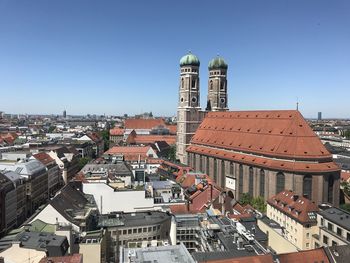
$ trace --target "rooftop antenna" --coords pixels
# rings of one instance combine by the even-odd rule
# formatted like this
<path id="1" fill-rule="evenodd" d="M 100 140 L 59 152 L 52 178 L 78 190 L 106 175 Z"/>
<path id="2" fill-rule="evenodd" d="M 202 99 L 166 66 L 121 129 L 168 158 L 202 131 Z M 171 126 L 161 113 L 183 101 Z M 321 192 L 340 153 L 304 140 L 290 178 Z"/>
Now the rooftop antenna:
<path id="1" fill-rule="evenodd" d="M 297 96 L 296 109 L 298 112 L 299 105 L 299 101 Z"/>

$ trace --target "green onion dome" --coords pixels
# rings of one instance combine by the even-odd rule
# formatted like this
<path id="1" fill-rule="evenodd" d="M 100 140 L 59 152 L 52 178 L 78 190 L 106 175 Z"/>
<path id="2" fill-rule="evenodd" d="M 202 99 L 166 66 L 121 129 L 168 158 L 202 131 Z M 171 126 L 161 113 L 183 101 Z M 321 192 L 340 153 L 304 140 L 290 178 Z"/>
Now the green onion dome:
<path id="1" fill-rule="evenodd" d="M 200 62 L 197 56 L 196 56 L 190 52 L 184 56 L 180 59 L 180 64 L 181 68 L 183 66 L 199 66 L 200 64 Z"/>
<path id="2" fill-rule="evenodd" d="M 225 61 L 222 57 L 217 56 L 216 58 L 212 59 L 209 63 L 208 68 L 209 70 L 218 69 L 227 69 L 228 67 L 227 63 Z"/>

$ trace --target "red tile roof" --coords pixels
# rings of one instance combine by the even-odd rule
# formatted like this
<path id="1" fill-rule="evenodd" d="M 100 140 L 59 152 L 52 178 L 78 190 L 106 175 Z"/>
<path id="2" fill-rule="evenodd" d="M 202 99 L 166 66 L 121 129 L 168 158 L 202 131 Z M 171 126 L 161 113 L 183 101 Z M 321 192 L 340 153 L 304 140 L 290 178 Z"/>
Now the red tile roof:
<path id="1" fill-rule="evenodd" d="M 243 111 L 221 112 L 209 112 L 197 130 L 191 141 L 191 144 L 202 145 L 254 154 L 271 157 L 277 157 L 289 159 L 310 160 L 319 160 L 328 162 L 332 162 L 332 157 L 312 130 L 299 111 L 293 110 L 278 110 L 274 111 Z"/>
<path id="2" fill-rule="evenodd" d="M 275 263 L 271 254 L 267 254 L 265 255 L 260 255 L 241 257 L 236 257 L 228 259 L 215 260 L 211 260 L 199 261 L 201 263 Z M 301 263 L 300 260 L 299 263 Z"/>
<path id="3" fill-rule="evenodd" d="M 40 260 L 39 263 L 82 263 L 83 261 L 83 255 L 81 254 L 74 254 L 69 256 L 55 257 L 46 257 Z"/>
<path id="4" fill-rule="evenodd" d="M 348 181 L 350 177 L 350 171 L 342 171 L 341 174 L 341 180 L 344 181 Z"/>
<path id="5" fill-rule="evenodd" d="M 296 195 L 295 193 L 291 191 L 285 190 L 270 198 L 267 201 L 268 204 L 280 211 L 303 224 L 308 223 L 316 223 L 316 217 L 315 212 L 319 210 L 316 204 L 308 199 L 301 196 Z"/>
<path id="6" fill-rule="evenodd" d="M 91 132 L 87 133 L 87 135 L 90 139 L 96 143 L 100 142 L 102 139 L 100 135 L 98 133 L 94 132 Z"/>
<path id="7" fill-rule="evenodd" d="M 124 134 L 124 129 L 120 128 L 113 128 L 112 130 L 111 128 L 109 132 L 111 136 L 123 136 Z"/>
<path id="8" fill-rule="evenodd" d="M 125 129 L 150 129 L 154 128 L 158 126 L 163 126 L 165 127 L 166 125 L 164 121 L 164 119 L 126 119 L 125 122 Z"/>
<path id="9" fill-rule="evenodd" d="M 149 146 L 115 146 L 105 152 L 105 154 L 114 155 L 123 155 L 125 161 L 136 161 L 139 159 L 144 160 L 150 158 L 147 154 L 150 148 L 151 149 L 153 148 Z"/>
<path id="10" fill-rule="evenodd" d="M 318 248 L 316 249 L 302 251 L 278 255 L 279 261 L 281 263 L 299 263 L 303 262 L 320 263 L 330 263 L 330 262 L 323 248 Z"/>
<path id="11" fill-rule="evenodd" d="M 44 152 L 39 152 L 41 153 L 34 154 L 33 157 L 35 158 L 42 163 L 42 164 L 47 165 L 52 162 L 54 162 L 54 158 L 53 160 L 48 154 Z"/>
<path id="12" fill-rule="evenodd" d="M 147 144 L 154 143 L 157 141 L 164 141 L 170 145 L 176 144 L 176 135 L 136 135 L 136 136 L 134 139 L 135 143 L 138 144 Z"/>
<path id="13" fill-rule="evenodd" d="M 166 126 L 169 130 L 169 133 L 173 135 L 176 135 L 177 133 L 177 125 L 168 125 Z"/>

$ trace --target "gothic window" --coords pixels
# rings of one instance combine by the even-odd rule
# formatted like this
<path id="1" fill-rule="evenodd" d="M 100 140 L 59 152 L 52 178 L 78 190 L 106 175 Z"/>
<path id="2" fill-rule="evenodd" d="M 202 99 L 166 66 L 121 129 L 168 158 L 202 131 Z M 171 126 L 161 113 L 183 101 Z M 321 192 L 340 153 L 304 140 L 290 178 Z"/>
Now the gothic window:
<path id="1" fill-rule="evenodd" d="M 243 192 L 243 166 L 241 163 L 239 166 L 239 196 L 240 198 Z"/>
<path id="2" fill-rule="evenodd" d="M 280 172 L 278 172 L 276 176 L 276 194 L 280 193 L 281 192 L 285 189 L 285 177 L 284 173 Z"/>
<path id="3" fill-rule="evenodd" d="M 181 88 L 184 89 L 184 79 L 182 77 L 181 82 Z"/>
<path id="4" fill-rule="evenodd" d="M 265 173 L 263 169 L 261 169 L 260 172 L 260 196 L 264 197 L 265 193 Z"/>
<path id="5" fill-rule="evenodd" d="M 214 166 L 213 177 L 215 183 L 217 179 L 217 161 L 218 160 L 214 159 Z"/>
<path id="6" fill-rule="evenodd" d="M 195 89 L 196 87 L 196 80 L 194 79 L 192 79 L 192 89 Z"/>
<path id="7" fill-rule="evenodd" d="M 224 187 L 225 185 L 225 180 L 226 176 L 225 175 L 225 167 L 224 162 L 225 161 L 221 160 L 221 187 Z"/>
<path id="8" fill-rule="evenodd" d="M 232 161 L 230 164 L 230 175 L 233 176 L 234 174 L 234 165 Z"/>
<path id="9" fill-rule="evenodd" d="M 206 174 L 209 175 L 209 157 L 207 157 L 206 160 Z"/>
<path id="10" fill-rule="evenodd" d="M 303 195 L 307 197 L 305 198 L 311 199 L 312 195 L 312 176 L 308 175 L 306 176 L 304 176 L 303 181 Z"/>
<path id="11" fill-rule="evenodd" d="M 333 194 L 334 178 L 331 174 L 328 178 L 328 201 L 329 203 L 333 203 Z"/>
<path id="12" fill-rule="evenodd" d="M 210 90 L 213 90 L 213 82 L 214 81 L 210 80 Z"/>
<path id="13" fill-rule="evenodd" d="M 252 197 L 253 195 L 253 190 L 254 176 L 253 167 L 249 167 L 249 193 Z"/>
<path id="14" fill-rule="evenodd" d="M 199 160 L 199 165 L 200 167 L 199 168 L 200 172 L 203 172 L 203 157 L 204 156 L 200 155 Z"/>
<path id="15" fill-rule="evenodd" d="M 223 90 L 224 90 L 224 82 L 221 82 L 220 85 L 220 89 Z"/>

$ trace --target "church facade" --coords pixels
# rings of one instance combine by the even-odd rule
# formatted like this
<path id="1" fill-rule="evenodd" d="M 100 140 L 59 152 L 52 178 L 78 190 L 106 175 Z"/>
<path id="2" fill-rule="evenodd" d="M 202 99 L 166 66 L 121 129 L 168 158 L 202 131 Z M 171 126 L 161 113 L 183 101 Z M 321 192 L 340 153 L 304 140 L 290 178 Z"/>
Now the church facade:
<path id="1" fill-rule="evenodd" d="M 333 160 L 332 157 L 298 110 L 250 111 L 228 111 L 227 102 L 227 65 L 223 59 L 218 57 L 212 60 L 209 64 L 208 96 L 206 111 L 201 110 L 199 99 L 200 92 L 199 85 L 199 69 L 200 63 L 197 57 L 192 54 L 188 54 L 180 60 L 180 80 L 178 110 L 177 141 L 177 158 L 183 163 L 188 164 L 196 170 L 207 174 L 234 199 L 238 200 L 245 192 L 254 197 L 261 196 L 266 200 L 270 197 L 286 189 L 308 198 L 317 204 L 328 203 L 339 206 L 340 169 Z"/>
<path id="2" fill-rule="evenodd" d="M 177 139 L 176 148 L 177 158 L 181 163 L 188 164 L 188 154 L 186 150 L 190 143 L 190 141 L 208 111 L 224 111 L 228 110 L 227 105 L 227 72 L 228 66 L 222 57 L 217 57 L 211 60 L 208 67 L 209 73 L 207 106 L 205 111 L 202 110 L 200 104 L 200 80 L 199 73 L 200 61 L 194 54 L 189 53 L 180 59 L 180 73 L 179 96 L 177 116 Z"/>

